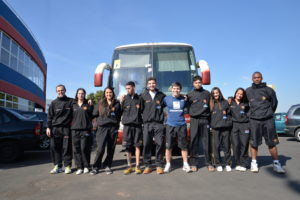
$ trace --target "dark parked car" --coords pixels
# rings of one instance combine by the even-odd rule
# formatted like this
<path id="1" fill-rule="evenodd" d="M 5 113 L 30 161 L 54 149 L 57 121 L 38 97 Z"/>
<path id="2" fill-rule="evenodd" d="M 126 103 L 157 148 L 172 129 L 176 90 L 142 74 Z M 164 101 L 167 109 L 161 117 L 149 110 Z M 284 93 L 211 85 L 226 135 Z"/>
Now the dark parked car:
<path id="1" fill-rule="evenodd" d="M 276 133 L 279 134 L 285 134 L 285 119 L 286 113 L 275 113 L 274 116 L 275 121 Z"/>
<path id="2" fill-rule="evenodd" d="M 285 122 L 286 126 L 286 133 L 291 135 L 295 136 L 296 140 L 300 142 L 300 104 L 298 104 L 291 106 L 291 107 L 287 113 Z"/>
<path id="3" fill-rule="evenodd" d="M 39 148 L 43 150 L 49 149 L 50 145 L 50 138 L 46 135 L 47 123 L 47 113 L 43 112 L 33 112 L 29 111 L 13 110 L 19 113 L 25 117 L 31 120 L 36 120 L 41 121 L 43 125 L 42 127 L 42 131 L 40 135 L 40 141 L 38 145 L 38 149 Z"/>
<path id="4" fill-rule="evenodd" d="M 11 162 L 16 160 L 22 155 L 25 150 L 30 150 L 35 149 L 38 143 L 42 125 L 40 121 L 29 120 L 15 111 L 0 107 L 0 162 Z"/>

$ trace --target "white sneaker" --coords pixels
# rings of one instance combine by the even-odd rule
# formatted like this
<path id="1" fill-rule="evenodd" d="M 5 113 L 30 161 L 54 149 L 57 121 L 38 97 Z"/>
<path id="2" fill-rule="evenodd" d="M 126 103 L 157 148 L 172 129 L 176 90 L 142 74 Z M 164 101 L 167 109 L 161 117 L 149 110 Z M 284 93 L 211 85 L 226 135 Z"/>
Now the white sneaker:
<path id="1" fill-rule="evenodd" d="M 239 171 L 244 172 L 248 171 L 247 170 L 247 168 L 242 166 L 240 166 Z"/>
<path id="2" fill-rule="evenodd" d="M 62 168 L 59 168 L 58 165 L 53 166 L 55 167 L 50 171 L 50 174 L 54 174 L 61 173 L 63 172 Z"/>
<path id="3" fill-rule="evenodd" d="M 285 171 L 282 167 L 280 163 L 274 163 L 273 166 L 273 170 L 278 173 L 283 174 L 285 173 Z"/>
<path id="4" fill-rule="evenodd" d="M 242 166 L 237 165 L 235 168 L 236 171 L 240 171 L 241 167 Z"/>
<path id="5" fill-rule="evenodd" d="M 79 169 L 76 171 L 76 175 L 79 175 L 83 173 L 83 170 L 81 169 Z"/>
<path id="6" fill-rule="evenodd" d="M 183 166 L 182 170 L 188 173 L 192 172 L 192 171 L 189 165 L 187 164 L 188 165 L 183 165 Z"/>
<path id="7" fill-rule="evenodd" d="M 166 173 L 170 173 L 171 171 L 171 166 L 168 162 L 165 166 L 164 171 Z"/>
<path id="8" fill-rule="evenodd" d="M 251 172 L 258 173 L 259 171 L 259 169 L 257 163 L 251 162 L 251 166 L 250 170 Z"/>
<path id="9" fill-rule="evenodd" d="M 65 167 L 65 174 L 70 174 L 72 171 L 70 166 L 66 166 L 68 167 Z"/>
<path id="10" fill-rule="evenodd" d="M 219 172 L 222 172 L 223 171 L 223 167 L 221 166 L 219 166 L 215 169 Z"/>
<path id="11" fill-rule="evenodd" d="M 226 165 L 225 169 L 227 172 L 231 172 L 232 170 L 232 168 L 228 165 Z"/>
<path id="12" fill-rule="evenodd" d="M 88 168 L 84 168 L 83 173 L 85 174 L 89 173 L 89 169 Z"/>
<path id="13" fill-rule="evenodd" d="M 109 175 L 113 173 L 114 172 L 110 169 L 112 168 L 106 167 L 105 170 L 106 174 Z"/>

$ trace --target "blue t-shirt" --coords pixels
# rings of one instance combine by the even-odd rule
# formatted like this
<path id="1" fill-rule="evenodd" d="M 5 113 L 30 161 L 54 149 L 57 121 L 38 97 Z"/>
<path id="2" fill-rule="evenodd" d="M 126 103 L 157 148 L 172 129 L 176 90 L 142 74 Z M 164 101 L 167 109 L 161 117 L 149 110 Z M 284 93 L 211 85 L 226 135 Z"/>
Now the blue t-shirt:
<path id="1" fill-rule="evenodd" d="M 168 111 L 167 121 L 166 124 L 170 126 L 176 127 L 180 126 L 185 125 L 184 110 L 184 109 L 186 106 L 186 102 L 184 98 L 185 97 L 179 96 L 181 97 L 176 98 L 172 96 L 168 96 L 164 98 L 164 104 L 165 104 Z"/>

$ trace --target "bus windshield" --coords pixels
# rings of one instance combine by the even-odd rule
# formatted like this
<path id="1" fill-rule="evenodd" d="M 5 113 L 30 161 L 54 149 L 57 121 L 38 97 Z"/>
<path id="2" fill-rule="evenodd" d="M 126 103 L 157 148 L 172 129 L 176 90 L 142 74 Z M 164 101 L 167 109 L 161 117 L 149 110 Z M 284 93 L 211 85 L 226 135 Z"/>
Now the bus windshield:
<path id="1" fill-rule="evenodd" d="M 186 93 L 192 89 L 192 77 L 196 75 L 196 64 L 194 54 L 192 47 L 184 46 L 147 46 L 143 47 L 132 47 L 127 49 L 115 50 L 113 61 L 113 71 L 111 79 L 110 78 L 111 84 L 115 89 L 116 96 L 120 97 L 121 95 L 126 93 L 125 88 L 126 81 L 134 81 L 136 85 L 136 93 L 140 94 L 146 87 L 146 82 L 147 78 L 152 76 L 157 79 L 157 88 L 167 95 L 171 95 L 170 85 L 176 81 L 181 83 L 183 87 L 182 89 L 182 93 Z"/>

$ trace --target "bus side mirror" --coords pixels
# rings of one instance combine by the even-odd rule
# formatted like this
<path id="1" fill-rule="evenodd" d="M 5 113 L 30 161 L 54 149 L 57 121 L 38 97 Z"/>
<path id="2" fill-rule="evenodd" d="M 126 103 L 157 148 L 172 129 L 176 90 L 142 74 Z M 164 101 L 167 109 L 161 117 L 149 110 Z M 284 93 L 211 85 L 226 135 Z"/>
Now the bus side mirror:
<path id="1" fill-rule="evenodd" d="M 208 63 L 204 60 L 200 60 L 197 64 L 201 71 L 202 80 L 202 84 L 205 85 L 210 85 L 211 82 L 210 77 L 210 69 Z"/>
<path id="2" fill-rule="evenodd" d="M 97 66 L 94 76 L 94 86 L 97 87 L 101 87 L 103 84 L 103 75 L 104 69 L 111 70 L 111 66 L 109 64 L 105 63 L 101 63 Z"/>

